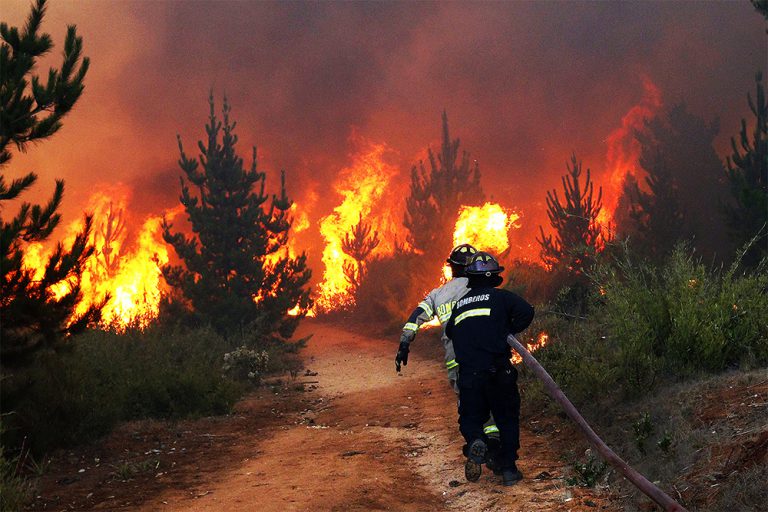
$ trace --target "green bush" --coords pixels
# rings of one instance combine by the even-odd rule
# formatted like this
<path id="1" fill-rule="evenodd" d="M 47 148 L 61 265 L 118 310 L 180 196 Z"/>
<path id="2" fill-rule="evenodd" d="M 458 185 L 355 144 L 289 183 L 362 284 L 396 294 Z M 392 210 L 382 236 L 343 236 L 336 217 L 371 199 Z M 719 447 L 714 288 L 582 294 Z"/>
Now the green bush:
<path id="1" fill-rule="evenodd" d="M 583 462 L 577 460 L 572 463 L 571 467 L 573 471 L 573 476 L 566 478 L 566 484 L 570 486 L 588 487 L 592 488 L 608 473 L 608 465 L 604 462 L 592 456 L 591 449 L 587 455 L 587 459 Z"/>
<path id="2" fill-rule="evenodd" d="M 625 388 L 636 392 L 648 388 L 659 377 L 687 378 L 705 372 L 717 372 L 730 368 L 768 365 L 768 293 L 768 275 L 762 266 L 755 272 L 740 274 L 736 265 L 727 270 L 709 270 L 692 256 L 686 245 L 679 245 L 661 268 L 623 261 L 607 274 L 608 278 L 603 285 L 605 306 L 600 311 L 619 353 L 619 365 L 628 380 Z"/>
<path id="3" fill-rule="evenodd" d="M 681 380 L 702 374 L 719 372 L 733 368 L 749 368 L 768 366 L 768 275 L 765 262 L 754 272 L 741 272 L 736 265 L 726 270 L 720 269 L 709 270 L 692 256 L 685 245 L 676 248 L 668 260 L 661 266 L 633 262 L 625 253 L 621 259 L 597 269 L 591 294 L 585 297 L 588 307 L 584 317 L 565 315 L 558 306 L 538 308 L 537 319 L 529 332 L 547 331 L 552 342 L 535 355 L 576 405 L 591 404 L 596 398 L 638 396 L 650 392 L 661 380 Z M 537 384 L 533 384 L 534 391 L 529 396 L 538 397 Z"/>
<path id="4" fill-rule="evenodd" d="M 4 411 L 12 411 L 3 441 L 6 446 L 19 446 L 23 437 L 33 453 L 43 453 L 54 448 L 87 442 L 106 433 L 119 421 L 150 417 L 157 418 L 173 418 L 227 413 L 246 388 L 241 384 L 223 376 L 223 355 L 231 349 L 231 344 L 208 328 L 189 331 L 151 328 L 145 331 L 130 331 L 122 334 L 102 331 L 91 331 L 71 340 L 69 351 L 41 354 L 30 368 L 8 375 L 2 386 L 2 403 Z"/>
<path id="5" fill-rule="evenodd" d="M 613 366 L 616 356 L 615 349 L 606 340 L 600 324 L 595 322 L 569 320 L 546 309 L 538 307 L 536 320 L 526 332 L 534 336 L 543 331 L 549 335 L 549 343 L 533 354 L 577 406 L 591 402 L 593 397 L 612 392 L 621 378 L 620 372 Z M 542 385 L 529 373 L 527 368 L 521 367 L 522 372 L 527 381 L 524 391 L 536 402 L 544 398 Z"/>

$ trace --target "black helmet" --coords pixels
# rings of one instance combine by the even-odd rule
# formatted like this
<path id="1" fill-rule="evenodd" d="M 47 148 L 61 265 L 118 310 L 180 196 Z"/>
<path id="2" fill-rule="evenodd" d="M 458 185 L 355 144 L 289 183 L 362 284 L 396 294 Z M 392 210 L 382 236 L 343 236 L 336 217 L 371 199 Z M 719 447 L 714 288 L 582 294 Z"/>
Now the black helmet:
<path id="1" fill-rule="evenodd" d="M 465 269 L 466 274 L 470 276 L 483 276 L 490 277 L 491 275 L 498 274 L 504 270 L 504 267 L 501 267 L 496 259 L 491 254 L 484 252 L 478 252 L 472 256 L 468 265 Z"/>
<path id="2" fill-rule="evenodd" d="M 472 256 L 478 252 L 472 245 L 466 244 L 462 244 L 455 247 L 451 252 L 446 261 L 448 263 L 461 266 L 465 266 L 469 263 Z"/>

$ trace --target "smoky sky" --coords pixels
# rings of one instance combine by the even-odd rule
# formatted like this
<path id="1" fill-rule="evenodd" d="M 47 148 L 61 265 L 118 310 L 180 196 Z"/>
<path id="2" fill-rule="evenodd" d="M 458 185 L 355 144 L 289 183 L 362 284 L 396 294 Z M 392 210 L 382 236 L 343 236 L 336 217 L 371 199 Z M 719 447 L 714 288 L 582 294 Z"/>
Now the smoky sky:
<path id="1" fill-rule="evenodd" d="M 572 151 L 591 169 L 598 183 L 605 163 L 606 137 L 621 124 L 621 117 L 642 99 L 644 77 L 658 86 L 665 104 L 685 101 L 692 112 L 706 119 L 720 118 L 719 150 L 724 158 L 730 136 L 737 135 L 740 118 L 748 116 L 746 94 L 754 89 L 754 73 L 766 69 L 766 23 L 747 1 L 727 2 L 174 2 L 88 1 L 66 2 L 52 0 L 44 27 L 58 44 L 50 63 L 57 63 L 66 23 L 76 23 L 92 62 L 84 95 L 58 135 L 11 162 L 9 174 L 33 170 L 41 175 L 40 196 L 47 194 L 55 177 L 65 178 L 68 188 L 64 212 L 74 217 L 95 185 L 101 182 L 122 182 L 133 189 L 132 204 L 136 214 L 155 213 L 178 204 L 177 134 L 181 135 L 188 153 L 196 153 L 196 141 L 204 136 L 208 92 L 213 90 L 218 105 L 225 94 L 232 105 L 242 156 L 250 155 L 249 146 L 258 145 L 262 163 L 273 178 L 281 168 L 287 170 L 289 193 L 300 202 L 311 192 L 319 195 L 310 217 L 316 221 L 339 202 L 331 187 L 339 170 L 351 162 L 350 133 L 390 146 L 400 172 L 399 180 L 407 185 L 411 166 L 439 143 L 441 111 L 447 110 L 452 133 L 479 163 L 486 192 L 505 206 L 520 208 L 530 218 L 542 219 L 546 190 L 557 186 Z M 28 10 L 28 1 L 5 1 L 3 20 L 19 26 Z"/>

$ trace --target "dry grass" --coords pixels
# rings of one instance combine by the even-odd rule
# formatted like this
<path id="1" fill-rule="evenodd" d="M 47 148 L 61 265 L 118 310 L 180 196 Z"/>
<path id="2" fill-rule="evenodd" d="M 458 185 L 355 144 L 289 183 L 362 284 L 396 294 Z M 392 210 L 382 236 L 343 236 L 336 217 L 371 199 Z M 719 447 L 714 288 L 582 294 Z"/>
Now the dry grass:
<path id="1" fill-rule="evenodd" d="M 663 488 L 690 510 L 721 512 L 768 510 L 768 487 L 765 483 L 768 472 L 768 373 L 763 370 L 731 373 L 665 388 L 656 394 L 637 401 L 622 404 L 607 418 L 593 418 L 598 431 L 615 450 L 640 472 Z M 626 504 L 626 510 L 646 510 L 647 499 L 634 490 L 626 488 L 631 494 Z M 617 480 L 612 484 L 624 489 L 628 484 Z M 637 440 L 640 429 L 644 438 L 641 449 Z M 644 429 L 635 428 L 641 422 L 645 425 Z"/>

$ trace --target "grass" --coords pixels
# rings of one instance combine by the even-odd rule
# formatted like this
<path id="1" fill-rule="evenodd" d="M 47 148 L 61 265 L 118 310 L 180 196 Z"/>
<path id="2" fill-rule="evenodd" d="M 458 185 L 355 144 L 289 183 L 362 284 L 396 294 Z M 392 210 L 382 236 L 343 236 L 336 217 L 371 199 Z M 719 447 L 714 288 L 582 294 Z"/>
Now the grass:
<path id="1" fill-rule="evenodd" d="M 32 495 L 34 488 L 32 481 L 21 474 L 22 460 L 20 456 L 9 456 L 3 446 L 0 444 L 0 512 L 8 512 L 20 510 Z M 4 423 L 0 423 L 0 433 L 4 432 Z"/>

